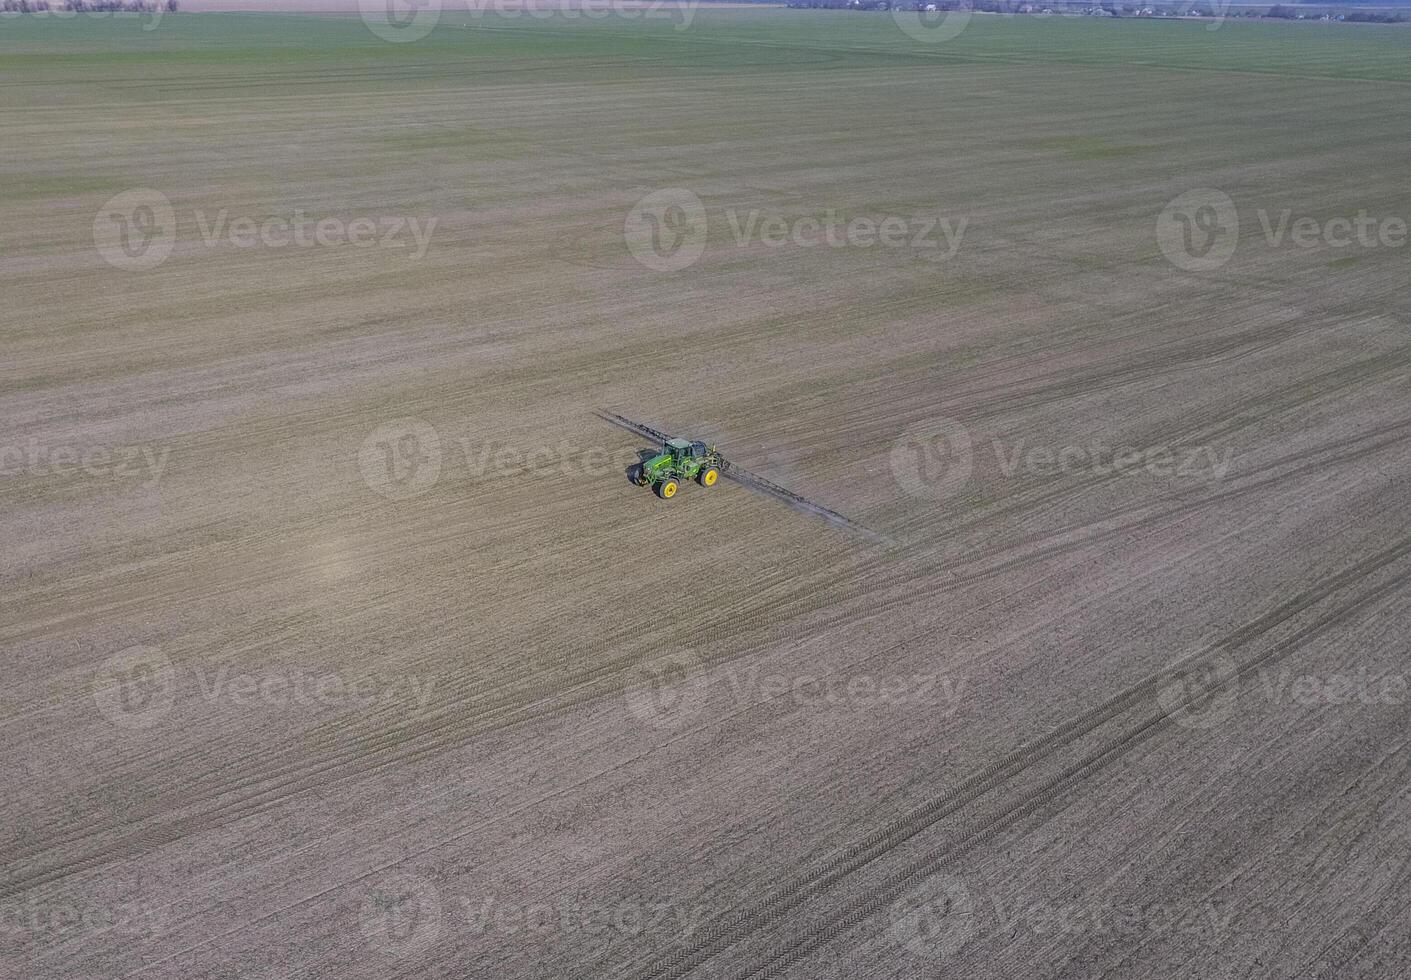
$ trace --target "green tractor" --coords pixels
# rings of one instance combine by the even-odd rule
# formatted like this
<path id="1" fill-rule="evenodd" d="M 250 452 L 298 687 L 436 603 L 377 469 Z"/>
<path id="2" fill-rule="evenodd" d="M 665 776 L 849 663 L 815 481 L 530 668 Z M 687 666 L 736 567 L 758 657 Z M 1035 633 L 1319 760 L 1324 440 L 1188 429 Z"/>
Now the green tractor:
<path id="1" fill-rule="evenodd" d="M 652 486 L 661 498 L 669 499 L 676 494 L 683 480 L 694 478 L 705 487 L 713 487 L 723 475 L 738 485 L 769 496 L 790 506 L 825 520 L 835 526 L 850 529 L 875 542 L 889 544 L 890 540 L 857 524 L 840 514 L 805 498 L 725 459 L 712 444 L 671 437 L 666 433 L 614 413 L 599 411 L 597 415 L 605 421 L 663 446 L 662 452 L 640 451 L 639 462 L 630 469 L 631 480 L 639 486 Z"/>
<path id="2" fill-rule="evenodd" d="M 726 464 L 715 448 L 703 442 L 673 438 L 665 441 L 663 451 L 641 461 L 634 469 L 633 480 L 638 486 L 651 486 L 661 499 L 671 499 L 677 492 L 682 481 L 693 479 L 708 489 L 716 484 Z"/>

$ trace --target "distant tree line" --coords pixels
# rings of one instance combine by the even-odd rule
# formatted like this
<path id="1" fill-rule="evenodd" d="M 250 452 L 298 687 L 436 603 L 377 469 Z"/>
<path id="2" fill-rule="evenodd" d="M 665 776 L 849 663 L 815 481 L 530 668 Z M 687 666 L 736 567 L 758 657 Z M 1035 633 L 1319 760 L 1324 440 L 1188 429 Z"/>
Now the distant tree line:
<path id="1" fill-rule="evenodd" d="M 1325 16 L 1339 21 L 1377 23 L 1393 23 L 1405 21 L 1406 17 L 1402 13 L 1358 10 L 1354 9 L 1343 12 L 1324 11 L 1317 14 L 1310 13 L 1306 8 L 1277 4 L 1268 10 L 1264 16 L 1281 19 L 1320 19 Z"/>
<path id="2" fill-rule="evenodd" d="M 1090 2 L 1073 2 L 1067 0 L 926 0 L 787 0 L 787 5 L 792 8 L 876 11 L 898 10 L 943 12 L 964 9 L 988 13 L 1030 15 L 1048 15 L 1052 14 L 1150 18 L 1175 17 L 1213 17 L 1217 15 L 1216 7 L 1201 2 L 1161 3 L 1121 2 L 1117 0 L 1094 0 Z M 1218 12 L 1226 18 L 1269 18 L 1381 23 L 1403 22 L 1408 19 L 1403 13 L 1350 10 L 1344 12 L 1307 5 L 1295 6 L 1280 4 L 1271 8 L 1253 7 L 1225 7 Z"/>

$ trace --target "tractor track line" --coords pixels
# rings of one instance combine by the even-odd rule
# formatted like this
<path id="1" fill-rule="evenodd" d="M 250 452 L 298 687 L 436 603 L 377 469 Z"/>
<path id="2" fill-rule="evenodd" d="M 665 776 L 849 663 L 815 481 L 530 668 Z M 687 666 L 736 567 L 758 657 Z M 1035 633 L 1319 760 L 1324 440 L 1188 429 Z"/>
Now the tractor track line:
<path id="1" fill-rule="evenodd" d="M 1337 444 L 1318 446 L 1286 455 L 1240 474 L 1236 479 L 1243 481 L 1239 486 L 1198 497 L 1194 502 L 1187 499 L 1198 495 L 1206 488 L 1201 486 L 1171 493 L 1150 502 L 1129 505 L 1106 513 L 1098 518 L 1032 534 L 996 545 L 977 553 L 977 560 L 999 556 L 1050 540 L 1081 532 L 1094 526 L 1149 511 L 1175 501 L 1177 506 L 1163 509 L 1115 529 L 1105 529 L 1089 540 L 1098 540 L 1112 532 L 1140 528 L 1209 504 L 1237 498 L 1295 476 L 1304 475 L 1325 466 L 1356 461 L 1411 440 L 1411 420 L 1387 424 Z M 971 529 L 989 522 L 989 515 L 983 520 L 963 525 L 958 529 Z M 1086 483 L 1073 490 L 1078 491 L 1090 489 L 1098 483 Z M 1052 502 L 1046 499 L 1035 501 L 1036 505 Z M 1251 483 L 1249 478 L 1269 474 Z M 1007 509 L 999 513 L 1007 516 L 1014 512 Z M 1401 433 L 1389 438 L 1379 438 L 1393 433 Z M 1021 513 L 1029 507 L 1018 507 Z"/>
<path id="2" fill-rule="evenodd" d="M 921 594 L 945 593 L 965 585 L 977 583 L 1016 569 L 1118 536 L 1148 528 L 1180 515 L 1194 513 L 1211 505 L 1243 498 L 1257 491 L 1326 466 L 1330 463 L 1343 463 L 1366 457 L 1411 439 L 1409 434 L 1385 439 L 1330 459 L 1320 459 L 1262 479 L 1162 509 L 1117 526 L 1084 532 L 1117 518 L 1146 511 L 1161 504 L 1134 505 L 1122 511 L 1055 531 L 1041 532 L 1019 540 L 974 553 L 976 562 L 1012 554 L 1010 558 L 972 572 L 957 572 L 939 588 L 915 589 L 880 601 L 889 606 L 903 604 Z M 943 570 L 948 566 L 943 561 L 913 570 L 916 575 Z M 1310 450 L 1293 458 L 1297 461 L 1327 450 Z M 1173 495 L 1179 498 L 1200 493 L 1200 487 Z M 1073 534 L 1085 534 L 1076 541 L 1057 540 Z M 1034 544 L 1041 545 L 1037 550 L 1015 554 Z"/>
<path id="3" fill-rule="evenodd" d="M 1389 748 L 1367 768 L 1360 771 L 1348 782 L 1339 798 L 1325 804 L 1315 815 L 1309 817 L 1304 824 L 1305 829 L 1334 810 L 1337 803 L 1356 790 L 1365 791 L 1364 784 L 1373 773 L 1381 773 L 1388 760 L 1403 760 L 1407 758 L 1406 751 L 1411 739 L 1407 739 Z M 1157 936 L 1148 934 L 1142 936 L 1138 942 L 1127 947 L 1117 966 L 1118 970 L 1125 968 L 1138 954 L 1156 940 Z M 1405 776 L 1408 766 L 1404 761 L 1401 767 L 1401 779 L 1395 788 L 1387 790 L 1381 801 L 1382 807 L 1404 792 Z M 1065 967 L 1083 955 L 1084 950 L 1090 949 L 1096 938 L 1089 939 L 1082 949 L 1071 951 L 1060 967 Z M 1238 871 L 1224 878 L 1216 888 L 1210 890 L 1211 894 L 1232 884 L 1238 877 Z M 1309 976 L 1310 963 L 1294 975 L 1301 977 Z M 1259 773 L 1259 779 L 1268 779 L 1270 775 L 1267 769 Z M 1402 872 L 1411 866 L 1411 862 L 1403 862 Z"/>
<path id="4" fill-rule="evenodd" d="M 1216 651 L 1240 646 L 1295 617 L 1319 601 L 1411 554 L 1411 536 L 1302 592 L 1208 648 L 1193 653 L 1069 721 L 1043 737 L 980 770 L 949 791 L 913 809 L 898 821 L 879 829 L 774 892 L 760 910 L 747 910 L 708 929 L 704 938 L 650 972 L 631 974 L 646 980 L 683 976 L 701 962 L 744 937 L 739 934 L 753 933 L 752 920 L 771 920 L 853 871 L 865 865 L 1038 762 L 1092 732 L 1142 702 L 1152 700 L 1160 688 L 1180 676 L 1180 672 Z M 690 959 L 693 965 L 679 968 Z"/>
<path id="5" fill-rule="evenodd" d="M 312 766 L 295 764 L 273 772 L 259 772 L 246 782 L 214 786 L 204 799 L 211 800 L 276 779 L 278 783 L 213 810 L 128 834 L 88 855 L 44 867 L 33 874 L 13 878 L 0 887 L 0 895 L 8 895 L 172 842 L 180 837 L 262 812 L 275 803 L 337 781 L 381 771 L 390 766 L 414 762 L 494 730 L 551 717 L 592 699 L 620 692 L 627 685 L 607 685 L 534 710 L 534 706 L 557 693 L 624 673 L 642 660 L 602 664 L 566 679 L 558 678 L 520 691 L 517 697 L 467 718 L 452 717 L 411 734 L 404 728 L 371 736 L 366 741 L 381 742 L 384 747 L 351 747 L 333 759 Z M 1294 474 L 1284 474 L 1157 514 L 1138 522 L 1102 532 L 1076 543 L 1065 543 L 948 581 L 941 591 L 948 592 L 1079 546 L 1084 546 L 1234 495 L 1241 495 Z M 915 597 L 910 592 L 884 600 L 861 616 L 873 619 Z M 707 661 L 708 666 L 743 656 L 771 642 L 763 638 L 745 650 Z M 847 610 L 824 618 L 825 627 L 858 618 L 859 612 Z M 49 843 L 23 857 L 32 857 L 76 841 L 72 838 Z M 397 750 L 408 738 L 441 736 L 409 749 Z M 862 587 L 839 598 L 840 603 L 866 595 L 874 590 Z M 792 628 L 766 629 L 767 634 L 787 638 Z M 383 759 L 368 760 L 368 750 L 387 753 Z M 1365 453 L 1400 440 L 1389 440 L 1358 452 Z M 721 639 L 721 630 L 711 634 L 712 641 Z M 91 836 L 92 831 L 83 833 L 78 840 Z"/>
<path id="6" fill-rule="evenodd" d="M 489 732 L 558 716 L 585 703 L 622 692 L 629 684 L 614 683 L 648 658 L 622 658 L 581 671 L 566 679 L 548 672 L 549 680 L 519 691 L 513 699 L 469 716 L 449 716 L 410 732 L 405 728 L 371 735 L 314 764 L 290 764 L 277 769 L 254 772 L 244 781 L 214 785 L 198 798 L 188 792 L 181 803 L 212 801 L 243 790 L 256 790 L 228 803 L 184 818 L 161 820 L 154 826 L 136 829 L 77 858 L 51 863 L 29 874 L 13 875 L 0 888 L 0 896 L 12 895 L 64 877 L 160 847 L 188 835 L 260 814 L 280 802 L 337 782 L 420 761 Z M 24 854 L 7 856 L 7 861 L 30 859 L 97 834 L 121 830 L 129 821 L 50 840 Z M 777 627 L 756 642 L 705 661 L 707 668 L 737 659 L 789 636 L 792 628 Z M 843 611 L 828 618 L 836 624 L 863 615 L 860 611 Z M 548 704 L 542 703 L 558 693 L 579 688 L 579 692 Z M 405 747 L 408 740 L 430 737 L 434 740 Z M 720 640 L 721 631 L 714 632 L 711 640 Z M 603 679 L 611 683 L 590 686 Z"/>
<path id="7" fill-rule="evenodd" d="M 1103 748 L 1088 755 L 993 818 L 979 824 L 952 842 L 913 863 L 904 872 L 891 876 L 885 884 L 864 891 L 827 920 L 794 939 L 753 970 L 736 974 L 737 980 L 753 980 L 758 977 L 778 977 L 779 971 L 798 961 L 892 901 L 943 866 L 948 859 L 1010 827 L 1043 808 L 1150 737 L 1171 727 L 1176 718 L 1160 709 Z M 1403 589 L 1411 579 L 1411 570 L 1404 571 L 1348 604 L 1336 609 L 1238 667 L 1234 679 L 1206 681 L 1200 694 L 1209 694 L 1225 686 L 1235 689 L 1252 678 L 1258 670 L 1294 654 L 1313 637 Z"/>
<path id="8" fill-rule="evenodd" d="M 622 664 L 607 664 L 576 674 L 565 683 L 561 677 L 519 692 L 517 697 L 468 718 L 453 718 L 410 734 L 411 738 L 441 733 L 435 741 L 400 751 L 396 749 L 410 736 L 404 728 L 368 738 L 388 746 L 386 759 L 367 760 L 368 746 L 350 748 L 339 757 L 311 766 L 292 765 L 273 772 L 260 772 L 247 782 L 213 787 L 206 800 L 278 779 L 280 783 L 211 811 L 128 835 L 98 852 L 7 882 L 0 894 L 11 894 L 139 851 L 161 846 L 187 834 L 258 813 L 280 800 L 343 779 L 379 771 L 391 765 L 415 761 L 490 731 L 552 716 L 586 701 L 622 690 L 625 685 L 587 692 L 536 711 L 532 706 L 561 690 L 570 690 L 593 680 L 626 672 Z M 1284 474 L 1148 517 L 1136 523 L 1105 531 L 1076 543 L 1061 543 L 1035 555 L 1026 555 L 948 582 L 942 590 L 947 592 L 1076 547 L 1084 546 L 1234 495 L 1243 494 L 1294 474 Z M 862 618 L 873 618 L 915 597 L 908 593 L 883 600 Z M 857 612 L 845 611 L 825 618 L 825 625 L 833 625 L 858 616 Z M 867 594 L 873 590 L 861 587 L 839 599 L 843 602 Z M 72 837 L 59 843 L 48 843 L 31 857 L 74 841 Z M 1358 452 L 1365 453 L 1399 440 L 1389 440 Z M 777 629 L 772 635 L 788 637 L 788 629 Z M 769 644 L 767 638 L 749 649 Z M 710 666 L 728 658 L 711 659 Z M 719 630 L 711 638 L 720 639 Z"/>
<path id="9" fill-rule="evenodd" d="M 1302 397 L 1254 416 L 1244 411 L 1245 405 L 1253 408 L 1258 400 L 1252 399 L 1223 414 L 1224 426 L 1217 422 L 1190 425 L 1163 440 L 1171 449 L 1210 443 L 1216 435 L 1227 436 L 1240 429 L 1259 424 L 1284 412 L 1305 406 L 1318 399 L 1336 397 L 1347 392 L 1349 385 L 1342 384 Z M 1010 496 L 1000 508 L 956 526 L 956 531 L 980 526 L 993 520 L 1082 493 L 1089 489 L 1110 484 L 1121 478 L 1117 473 L 1093 476 L 1077 483 L 1046 490 L 1041 489 L 1026 498 L 1024 490 Z M 1247 476 L 1332 447 L 1318 447 L 1313 449 L 1287 456 L 1242 475 Z M 1390 431 L 1408 423 L 1398 422 L 1357 435 L 1355 442 L 1377 433 Z M 1386 367 L 1386 373 L 1401 370 L 1402 364 Z M 1354 380 L 1367 380 L 1376 375 L 1368 375 Z"/>
<path id="10" fill-rule="evenodd" d="M 611 772 L 622 770 L 657 750 L 651 749 L 625 762 L 608 767 L 600 772 L 584 779 L 573 785 L 549 792 L 504 814 L 479 822 L 472 827 L 438 843 L 432 847 L 446 846 L 466 835 L 509 819 L 565 792 L 586 785 L 594 779 Z M 378 867 L 355 878 L 329 887 L 320 893 L 285 907 L 282 911 L 288 911 L 307 903 L 317 897 L 352 885 L 428 852 L 433 848 L 428 849 Z M 215 938 L 180 951 L 188 953 L 223 938 L 236 934 L 244 929 L 274 917 L 278 912 L 262 917 Z M 769 703 L 772 699 L 766 699 L 760 702 L 743 706 L 731 714 L 711 719 L 712 728 L 728 719 L 749 713 Z M 841 668 L 840 671 L 886 657 L 888 651 L 883 650 Z M 667 742 L 678 742 L 690 736 L 690 732 L 680 732 L 669 738 Z M 1211 546 L 1206 545 L 1183 556 L 1188 558 Z M 905 646 L 913 641 L 908 640 L 896 645 Z M 170 959 L 179 954 L 171 954 L 165 959 Z M 1081 605 L 1087 604 L 1092 599 L 1086 599 Z M 218 948 L 228 948 L 223 943 Z"/>

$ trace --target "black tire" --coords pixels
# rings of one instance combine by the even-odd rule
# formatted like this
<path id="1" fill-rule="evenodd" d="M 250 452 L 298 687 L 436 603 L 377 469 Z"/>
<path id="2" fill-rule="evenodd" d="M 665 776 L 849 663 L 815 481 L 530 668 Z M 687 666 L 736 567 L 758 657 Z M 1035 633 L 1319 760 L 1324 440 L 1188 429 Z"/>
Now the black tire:
<path id="1" fill-rule="evenodd" d="M 697 481 L 704 487 L 713 487 L 718 481 L 720 471 L 718 467 L 712 466 L 706 466 L 697 474 Z"/>
<path id="2" fill-rule="evenodd" d="M 679 489 L 679 484 L 677 480 L 669 477 L 656 484 L 654 488 L 658 496 L 663 499 L 669 499 L 675 495 Z"/>

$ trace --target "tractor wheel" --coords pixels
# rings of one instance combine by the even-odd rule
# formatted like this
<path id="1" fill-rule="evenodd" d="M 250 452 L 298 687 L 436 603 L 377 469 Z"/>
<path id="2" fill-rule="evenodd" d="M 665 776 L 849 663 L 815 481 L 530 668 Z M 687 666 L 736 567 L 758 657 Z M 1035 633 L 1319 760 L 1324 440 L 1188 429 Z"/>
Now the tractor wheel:
<path id="1" fill-rule="evenodd" d="M 719 477 L 719 470 L 713 466 L 708 466 L 702 470 L 698 476 L 698 480 L 702 486 L 709 488 L 715 485 Z"/>
<path id="2" fill-rule="evenodd" d="M 630 481 L 637 486 L 646 486 L 650 481 L 646 474 L 644 467 L 639 464 L 632 466 L 629 476 Z"/>
<path id="3" fill-rule="evenodd" d="M 656 485 L 656 491 L 659 497 L 663 499 L 669 499 L 677 493 L 678 489 L 678 482 L 673 478 L 669 478 Z"/>

